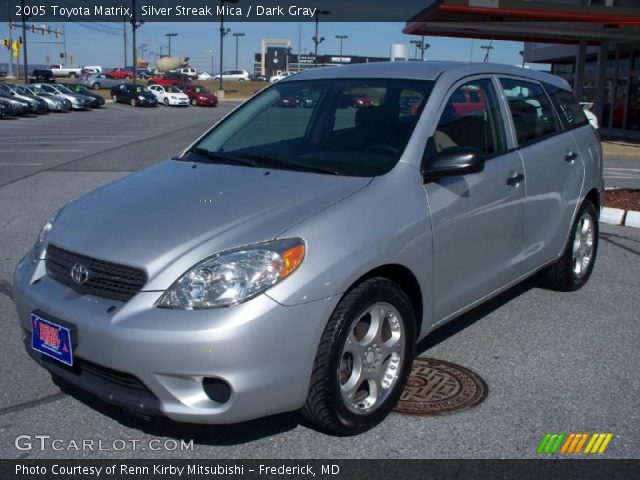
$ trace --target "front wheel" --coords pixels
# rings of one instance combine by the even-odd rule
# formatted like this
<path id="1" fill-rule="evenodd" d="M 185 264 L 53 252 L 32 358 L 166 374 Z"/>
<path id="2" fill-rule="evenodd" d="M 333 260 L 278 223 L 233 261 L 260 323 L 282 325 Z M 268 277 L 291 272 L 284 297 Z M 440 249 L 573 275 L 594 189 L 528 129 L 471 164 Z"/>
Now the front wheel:
<path id="1" fill-rule="evenodd" d="M 92 88 L 95 90 L 99 90 L 100 88 L 100 84 L 96 82 L 96 84 L 95 82 L 92 86 Z"/>
<path id="2" fill-rule="evenodd" d="M 407 295 L 396 283 L 385 278 L 377 277 L 362 282 L 345 295 L 336 308 L 324 330 L 315 358 L 308 396 L 302 413 L 307 420 L 319 427 L 332 433 L 345 434 L 355 434 L 363 432 L 375 426 L 389 414 L 399 399 L 407 380 L 415 350 L 416 320 L 412 305 Z"/>
<path id="3" fill-rule="evenodd" d="M 136 101 L 137 100 L 133 99 L 130 101 L 130 105 L 133 107 L 137 106 L 136 105 Z"/>
<path id="4" fill-rule="evenodd" d="M 586 284 L 593 270 L 597 253 L 599 229 L 597 213 L 593 204 L 589 201 L 585 201 L 582 205 L 572 227 L 570 236 L 562 256 L 559 260 L 543 272 L 547 285 L 556 290 L 563 291 L 576 291 Z"/>
<path id="5" fill-rule="evenodd" d="M 192 99 L 190 103 L 191 103 L 192 106 L 197 106 L 197 101 L 196 99 Z"/>
<path id="6" fill-rule="evenodd" d="M 113 95 L 112 97 L 113 103 L 118 103 L 118 99 L 117 95 Z"/>
<path id="7" fill-rule="evenodd" d="M 164 105 L 169 106 L 169 99 L 165 97 L 163 101 L 164 103 Z"/>

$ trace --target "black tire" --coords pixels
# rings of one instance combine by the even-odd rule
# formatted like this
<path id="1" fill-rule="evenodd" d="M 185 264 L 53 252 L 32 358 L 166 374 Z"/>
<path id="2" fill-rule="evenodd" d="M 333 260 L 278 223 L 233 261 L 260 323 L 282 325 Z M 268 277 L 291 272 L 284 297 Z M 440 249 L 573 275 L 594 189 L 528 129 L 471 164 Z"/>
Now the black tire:
<path id="1" fill-rule="evenodd" d="M 191 103 L 192 106 L 197 106 L 197 101 L 196 99 L 192 99 L 190 103 Z"/>
<path id="2" fill-rule="evenodd" d="M 113 103 L 118 103 L 118 99 L 117 95 L 113 95 L 112 97 Z"/>
<path id="3" fill-rule="evenodd" d="M 590 201 L 586 200 L 581 206 L 574 222 L 572 226 L 570 235 L 562 257 L 555 263 L 546 269 L 542 274 L 545 284 L 550 288 L 560 291 L 575 291 L 583 287 L 588 281 L 593 269 L 597 255 L 599 230 L 598 217 L 595 207 Z M 577 274 L 574 269 L 575 262 L 573 255 L 574 244 L 579 227 L 585 215 L 589 216 L 593 226 L 593 239 L 592 254 L 590 262 L 582 274 Z"/>
<path id="4" fill-rule="evenodd" d="M 96 82 L 92 85 L 92 88 L 95 90 L 99 90 L 100 88 L 100 83 Z"/>
<path id="5" fill-rule="evenodd" d="M 169 100 L 166 96 L 163 101 L 164 105 L 169 106 Z"/>
<path id="6" fill-rule="evenodd" d="M 71 72 L 69 76 L 71 78 L 75 78 L 77 77 L 76 73 L 72 72 Z"/>
<path id="7" fill-rule="evenodd" d="M 398 284 L 385 278 L 375 277 L 360 283 L 346 294 L 339 303 L 325 327 L 315 358 L 308 396 L 302 411 L 303 416 L 311 423 L 323 430 L 331 433 L 352 435 L 366 431 L 379 423 L 391 412 L 401 395 L 407 380 L 415 352 L 416 318 L 410 299 Z M 389 303 L 399 312 L 404 329 L 405 337 L 404 355 L 401 361 L 398 375 L 386 398 L 370 413 L 356 413 L 349 409 L 343 400 L 340 388 L 340 369 L 344 346 L 355 322 L 367 308 L 379 302 Z"/>
<path id="8" fill-rule="evenodd" d="M 137 105 L 137 103 L 135 99 L 131 99 L 130 101 L 130 105 L 133 107 L 136 107 Z"/>

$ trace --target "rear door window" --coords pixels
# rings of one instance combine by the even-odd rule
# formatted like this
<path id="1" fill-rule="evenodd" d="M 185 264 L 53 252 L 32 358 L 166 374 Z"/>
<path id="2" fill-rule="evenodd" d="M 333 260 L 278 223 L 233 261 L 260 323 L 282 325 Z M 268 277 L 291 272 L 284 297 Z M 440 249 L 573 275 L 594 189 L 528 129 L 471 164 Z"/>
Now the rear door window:
<path id="1" fill-rule="evenodd" d="M 532 143 L 541 139 L 560 132 L 560 127 L 550 101 L 544 90 L 540 84 L 519 79 L 503 78 L 500 81 L 508 102 L 519 146 Z"/>
<path id="2" fill-rule="evenodd" d="M 558 113 L 564 128 L 569 129 L 577 128 L 588 124 L 589 122 L 582 106 L 578 103 L 573 94 L 569 91 L 553 85 L 547 84 L 543 84 L 545 89 L 549 95 Z"/>

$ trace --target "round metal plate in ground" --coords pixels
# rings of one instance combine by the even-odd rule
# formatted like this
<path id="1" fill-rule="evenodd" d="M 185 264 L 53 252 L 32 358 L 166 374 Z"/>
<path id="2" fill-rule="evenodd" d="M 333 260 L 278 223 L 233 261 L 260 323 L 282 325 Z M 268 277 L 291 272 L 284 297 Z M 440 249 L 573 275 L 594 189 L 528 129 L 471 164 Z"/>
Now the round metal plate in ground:
<path id="1" fill-rule="evenodd" d="M 399 413 L 418 415 L 440 415 L 462 410 L 478 405 L 486 398 L 488 391 L 486 383 L 476 374 L 468 369 L 452 363 L 430 358 L 418 357 L 414 359 L 410 375 L 407 384 L 395 409 Z"/>

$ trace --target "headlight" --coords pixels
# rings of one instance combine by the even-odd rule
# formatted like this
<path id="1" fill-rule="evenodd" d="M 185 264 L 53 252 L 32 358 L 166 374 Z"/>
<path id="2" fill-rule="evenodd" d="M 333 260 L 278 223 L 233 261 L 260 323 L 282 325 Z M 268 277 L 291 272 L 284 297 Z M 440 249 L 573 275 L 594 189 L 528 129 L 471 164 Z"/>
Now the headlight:
<path id="1" fill-rule="evenodd" d="M 173 99 L 177 99 L 177 96 L 172 95 L 170 98 Z"/>
<path id="2" fill-rule="evenodd" d="M 138 99 L 142 101 L 146 100 L 145 99 L 145 97 L 141 95 L 137 97 L 139 98 Z"/>
<path id="3" fill-rule="evenodd" d="M 305 254 L 305 244 L 300 238 L 294 238 L 263 243 L 224 252 L 209 258 L 197 264 L 179 278 L 162 296 L 155 305 L 159 307 L 183 309 L 187 310 L 222 307 L 240 303 L 255 297 L 291 274 L 303 261 Z"/>
<path id="4" fill-rule="evenodd" d="M 35 251 L 34 261 L 38 259 L 44 259 L 44 252 L 43 247 L 54 224 L 61 212 L 64 207 L 61 208 L 50 217 L 43 227 L 34 246 L 34 253 Z"/>

